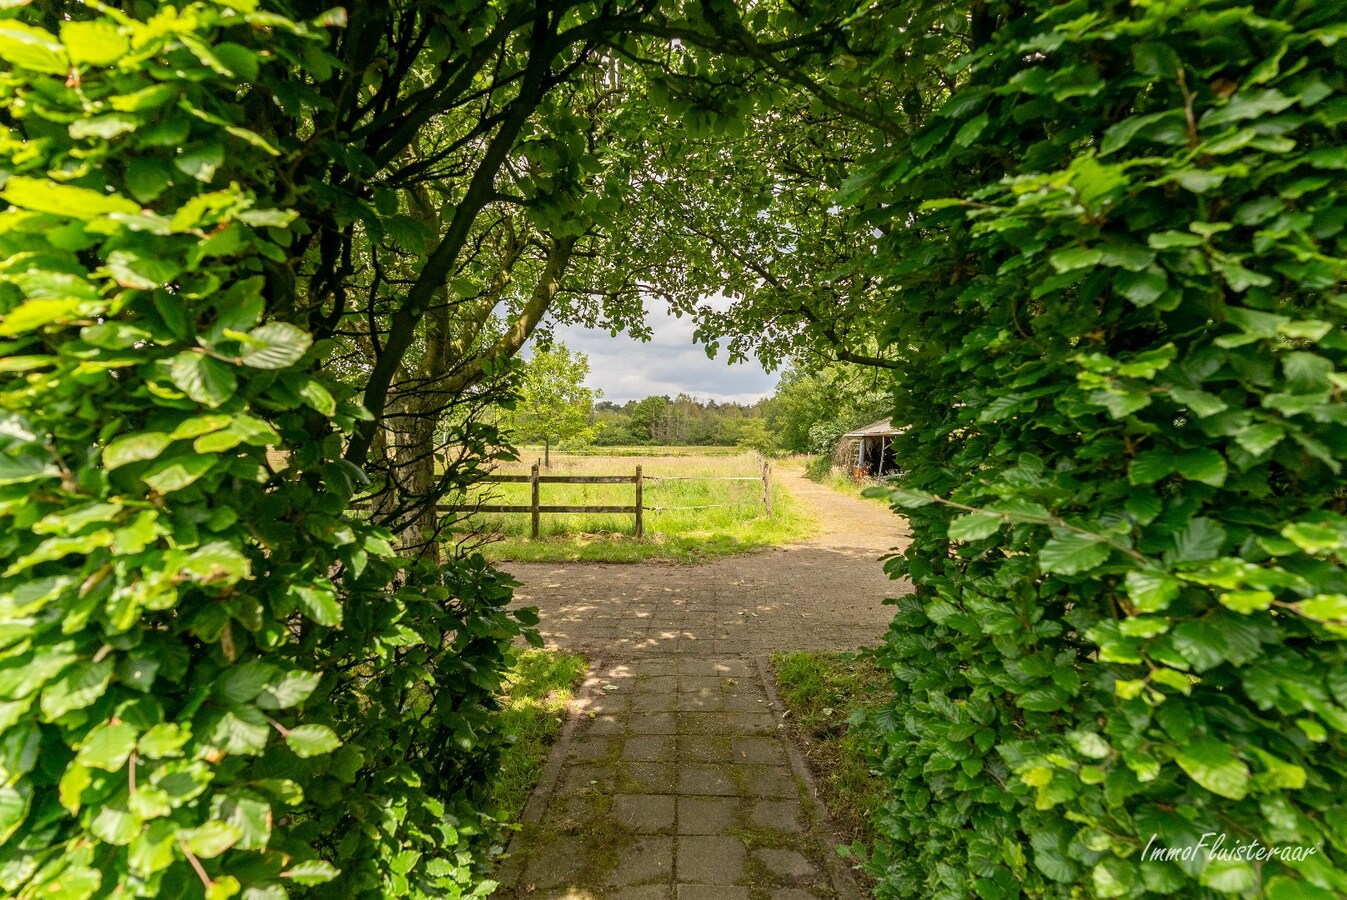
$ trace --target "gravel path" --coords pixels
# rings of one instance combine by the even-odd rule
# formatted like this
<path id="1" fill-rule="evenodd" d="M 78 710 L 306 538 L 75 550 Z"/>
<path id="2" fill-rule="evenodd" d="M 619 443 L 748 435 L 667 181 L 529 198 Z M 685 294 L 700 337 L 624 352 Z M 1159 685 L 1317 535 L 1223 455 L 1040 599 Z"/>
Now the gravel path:
<path id="1" fill-rule="evenodd" d="M 800 900 L 857 897 L 857 889 L 833 851 L 825 811 L 797 750 L 785 731 L 765 658 L 771 651 L 792 649 L 851 650 L 880 638 L 893 613 L 881 600 L 911 588 L 884 575 L 878 557 L 906 543 L 902 520 L 874 504 L 838 494 L 786 468 L 777 478 L 819 518 L 815 536 L 802 544 L 695 565 L 512 564 L 505 567 L 523 583 L 517 601 L 539 607 L 542 633 L 549 646 L 583 651 L 594 663 L 499 874 L 505 896 L 575 900 Z"/>

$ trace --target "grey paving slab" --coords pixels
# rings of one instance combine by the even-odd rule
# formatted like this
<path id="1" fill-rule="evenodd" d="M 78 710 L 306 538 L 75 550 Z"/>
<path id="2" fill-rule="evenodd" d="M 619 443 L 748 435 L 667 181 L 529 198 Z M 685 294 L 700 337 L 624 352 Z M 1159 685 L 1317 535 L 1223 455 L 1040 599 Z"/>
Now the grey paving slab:
<path id="1" fill-rule="evenodd" d="M 851 900 L 859 895 L 832 860 L 831 840 L 815 814 L 820 805 L 805 791 L 808 778 L 761 672 L 765 653 L 778 649 L 852 649 L 881 636 L 892 614 L 881 600 L 911 589 L 884 576 L 878 556 L 905 541 L 900 520 L 875 507 L 786 477 L 789 490 L 802 492 L 828 526 L 807 544 L 703 565 L 509 565 L 522 584 L 519 602 L 540 607 L 543 635 L 550 645 L 585 651 L 597 661 L 518 834 L 501 872 L 505 897 L 581 900 Z"/>

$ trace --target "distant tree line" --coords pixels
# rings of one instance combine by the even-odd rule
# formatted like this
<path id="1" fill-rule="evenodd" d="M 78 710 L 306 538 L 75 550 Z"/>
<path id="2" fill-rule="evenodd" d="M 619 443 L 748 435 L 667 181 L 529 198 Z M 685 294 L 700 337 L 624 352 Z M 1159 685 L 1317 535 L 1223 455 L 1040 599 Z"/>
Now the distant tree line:
<path id="1" fill-rule="evenodd" d="M 829 454 L 842 434 L 887 415 L 891 396 L 876 380 L 875 370 L 841 363 L 818 364 L 800 359 L 787 367 L 774 394 L 752 404 L 703 400 L 682 392 L 675 397 L 659 395 L 618 403 L 606 400 L 594 404 L 592 416 L 592 443 L 599 446 L 657 445 L 742 446 L 768 452 Z"/>

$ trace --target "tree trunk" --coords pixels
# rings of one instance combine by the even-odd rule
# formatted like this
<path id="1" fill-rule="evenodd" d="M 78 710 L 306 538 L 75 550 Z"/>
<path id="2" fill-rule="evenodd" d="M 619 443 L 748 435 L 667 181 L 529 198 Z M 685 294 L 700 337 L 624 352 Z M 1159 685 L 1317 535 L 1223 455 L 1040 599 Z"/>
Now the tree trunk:
<path id="1" fill-rule="evenodd" d="M 545 446 L 544 467 L 550 469 L 550 438 L 545 437 Z"/>

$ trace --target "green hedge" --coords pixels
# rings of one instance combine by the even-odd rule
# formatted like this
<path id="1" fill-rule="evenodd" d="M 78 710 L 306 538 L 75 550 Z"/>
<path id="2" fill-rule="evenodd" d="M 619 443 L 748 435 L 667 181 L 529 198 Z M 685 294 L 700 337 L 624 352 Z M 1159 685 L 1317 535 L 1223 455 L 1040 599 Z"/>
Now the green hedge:
<path id="1" fill-rule="evenodd" d="M 1339 2 L 1037 0 L 985 6 L 1004 23 L 947 74 L 957 88 L 912 139 L 883 153 L 847 190 L 886 231 L 875 265 L 890 285 L 889 342 L 905 355 L 894 422 L 913 426 L 894 445 L 907 476 L 893 500 L 910 514 L 915 541 L 891 569 L 919 586 L 903 601 L 878 658 L 894 675 L 897 698 L 874 722 L 886 741 L 883 774 L 893 793 L 871 865 L 883 897 L 1257 895 L 1283 900 L 1347 895 L 1347 481 L 1347 292 L 1347 6 Z M 1225 832 L 1226 846 L 1314 847 L 1306 860 L 1193 857 L 1142 862 L 1146 846 L 1190 847 Z"/>
<path id="2" fill-rule="evenodd" d="M 327 23 L 298 24 L 244 0 L 127 5 L 146 19 L 93 3 L 44 18 L 40 9 L 6 4 L 0 19 L 0 558 L 0 894 L 49 898 L 102 896 L 278 898 L 307 889 L 332 897 L 480 895 L 491 888 L 480 872 L 495 823 L 481 809 L 498 741 L 491 719 L 505 651 L 521 625 L 504 611 L 511 586 L 475 558 L 438 571 L 402 567 L 383 532 L 349 520 L 344 511 L 362 475 L 340 459 L 344 434 L 363 413 L 348 390 L 317 371 L 325 350 L 277 314 L 276 277 L 292 264 L 287 247 L 306 225 L 275 203 L 284 143 L 302 132 L 306 88 L 292 74 L 321 51 L 311 37 Z M 290 134 L 257 134 L 246 110 L 286 96 Z"/>

